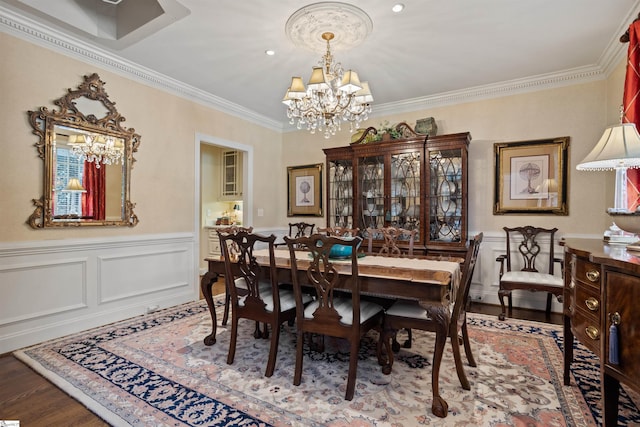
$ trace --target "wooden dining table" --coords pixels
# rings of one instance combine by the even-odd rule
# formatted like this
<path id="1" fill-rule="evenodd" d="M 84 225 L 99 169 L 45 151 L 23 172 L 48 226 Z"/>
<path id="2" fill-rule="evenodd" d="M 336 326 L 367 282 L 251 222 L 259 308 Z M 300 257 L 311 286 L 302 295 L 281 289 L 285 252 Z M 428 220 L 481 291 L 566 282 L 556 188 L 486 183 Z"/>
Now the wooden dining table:
<path id="1" fill-rule="evenodd" d="M 432 412 L 438 417 L 447 417 L 448 405 L 439 392 L 439 369 L 446 341 L 450 318 L 450 306 L 461 278 L 460 259 L 442 260 L 425 257 L 388 257 L 376 255 L 365 255 L 358 260 L 358 270 L 362 294 L 390 298 L 397 298 L 415 300 L 426 308 L 430 317 L 435 320 L 439 327 L 435 344 L 432 374 L 432 385 L 433 395 Z M 208 305 L 212 321 L 212 332 L 204 338 L 205 345 L 213 345 L 216 341 L 217 318 L 212 293 L 212 286 L 224 272 L 224 259 L 207 258 L 208 270 L 201 279 L 201 291 Z M 275 249 L 275 257 L 279 281 L 291 284 L 291 261 L 288 249 Z M 306 270 L 311 260 L 308 253 L 304 251 L 297 251 L 296 254 L 301 284 L 306 282 Z M 350 275 L 351 269 L 350 260 L 333 260 L 334 265 L 339 274 Z M 254 251 L 257 262 L 263 265 L 269 265 L 269 254 L 267 248 Z"/>

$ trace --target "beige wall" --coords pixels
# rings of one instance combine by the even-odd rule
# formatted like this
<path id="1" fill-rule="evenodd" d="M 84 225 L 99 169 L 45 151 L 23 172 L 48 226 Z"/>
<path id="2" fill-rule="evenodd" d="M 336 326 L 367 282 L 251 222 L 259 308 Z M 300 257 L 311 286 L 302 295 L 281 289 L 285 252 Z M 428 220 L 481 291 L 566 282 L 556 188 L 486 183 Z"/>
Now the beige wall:
<path id="1" fill-rule="evenodd" d="M 0 240 L 5 242 L 164 233 L 194 232 L 195 187 L 198 179 L 195 175 L 195 138 L 198 133 L 253 147 L 256 160 L 254 174 L 255 178 L 272 176 L 274 170 L 281 170 L 281 134 L 147 86 L 98 67 L 67 57 L 0 32 L 1 71 L 0 90 L 2 97 L 0 104 L 0 145 L 4 154 L 0 157 L 0 197 L 1 203 Z M 106 84 L 106 91 L 118 110 L 127 119 L 123 126 L 132 127 L 141 135 L 141 142 L 132 174 L 131 199 L 136 205 L 134 211 L 141 221 L 135 228 L 82 228 L 33 230 L 25 222 L 33 210 L 31 199 L 39 198 L 43 191 L 42 162 L 33 146 L 37 141 L 27 120 L 27 112 L 44 106 L 53 110 L 52 101 L 64 95 L 68 88 L 76 88 L 83 76 L 96 71 Z M 255 205 L 280 207 L 284 202 L 273 179 L 256 179 L 254 197 Z M 286 212 L 267 209 L 264 217 L 254 216 L 254 227 L 272 225 Z"/>
<path id="2" fill-rule="evenodd" d="M 196 133 L 248 145 L 254 148 L 253 193 L 253 227 L 272 227 L 284 225 L 292 219 L 286 217 L 286 166 L 325 162 L 321 148 L 346 145 L 350 140 L 348 126 L 337 136 L 328 140 L 304 131 L 281 134 L 203 106 L 2 33 L 0 37 L 0 51 L 2 55 L 0 90 L 2 96 L 0 120 L 2 154 L 0 158 L 1 242 L 194 231 L 195 184 L 199 179 L 195 174 Z M 470 231 L 498 231 L 502 226 L 526 223 L 536 225 L 557 226 L 563 234 L 600 234 L 611 222 L 605 211 L 613 202 L 613 172 L 577 172 L 574 167 L 594 146 L 606 126 L 619 120 L 617 111 L 621 102 L 625 68 L 622 62 L 608 79 L 565 87 L 434 108 L 393 116 L 372 118 L 365 125 L 376 126 L 383 121 L 415 123 L 416 119 L 431 116 L 436 118 L 439 134 L 470 131 L 472 139 L 470 151 Z M 130 127 L 142 136 L 132 175 L 131 195 L 140 223 L 134 228 L 106 228 L 33 230 L 24 222 L 33 211 L 32 199 L 42 194 L 42 161 L 38 158 L 26 112 L 44 106 L 53 108 L 52 101 L 80 83 L 82 76 L 96 71 L 106 83 L 107 92 Z M 569 180 L 569 216 L 493 216 L 493 143 L 555 137 L 571 136 Z M 265 209 L 263 218 L 256 215 L 257 208 Z M 310 218 L 314 222 L 324 225 L 324 218 Z"/>
<path id="3" fill-rule="evenodd" d="M 469 231 L 501 231 L 502 227 L 526 224 L 558 227 L 562 234 L 600 234 L 611 223 L 605 208 L 613 204 L 613 172 L 577 172 L 575 167 L 595 145 L 606 126 L 617 121 L 617 113 L 611 113 L 611 109 L 617 110 L 621 102 L 624 67 L 622 63 L 609 79 L 565 87 L 428 109 L 399 115 L 373 118 L 363 125 L 377 127 L 387 119 L 391 124 L 404 121 L 413 126 L 418 118 L 433 116 L 436 120 L 439 134 L 470 132 L 472 137 L 469 159 Z M 569 195 L 569 216 L 534 215 L 493 215 L 493 143 L 550 138 L 570 135 Z M 322 135 L 310 135 L 305 132 L 285 133 L 283 143 L 283 166 L 324 161 L 321 148 L 347 145 L 351 141 L 347 125 L 341 134 L 333 139 L 325 140 Z"/>

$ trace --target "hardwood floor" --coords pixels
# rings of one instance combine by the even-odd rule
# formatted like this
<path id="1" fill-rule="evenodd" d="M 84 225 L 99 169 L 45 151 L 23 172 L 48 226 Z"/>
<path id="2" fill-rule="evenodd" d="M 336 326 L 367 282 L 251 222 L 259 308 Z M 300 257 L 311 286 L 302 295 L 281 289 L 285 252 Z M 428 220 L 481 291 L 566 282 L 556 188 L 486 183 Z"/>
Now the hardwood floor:
<path id="1" fill-rule="evenodd" d="M 3 380 L 0 389 L 0 420 L 19 420 L 22 426 L 34 427 L 58 425 L 71 426 L 109 426 L 105 422 L 88 410 L 83 405 L 72 398 L 10 354 L 0 356 L 0 376 Z M 546 322 L 545 313 L 541 311 L 513 309 L 513 318 Z M 500 306 L 472 303 L 469 311 L 497 316 L 500 311 Z M 559 314 L 552 314 L 549 323 L 562 324 L 562 316 Z M 224 291 L 219 286 L 217 290 Z"/>

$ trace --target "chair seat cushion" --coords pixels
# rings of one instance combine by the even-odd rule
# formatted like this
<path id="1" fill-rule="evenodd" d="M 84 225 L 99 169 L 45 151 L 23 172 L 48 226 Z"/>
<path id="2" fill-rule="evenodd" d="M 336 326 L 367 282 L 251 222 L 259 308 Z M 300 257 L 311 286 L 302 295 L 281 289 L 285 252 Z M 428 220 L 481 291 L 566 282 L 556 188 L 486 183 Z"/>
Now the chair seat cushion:
<path id="1" fill-rule="evenodd" d="M 334 307 L 341 317 L 341 323 L 348 325 L 353 325 L 353 310 L 352 301 L 350 298 L 338 297 L 334 297 Z M 383 310 L 382 306 L 370 301 L 364 300 L 360 300 L 360 322 L 363 323 Z M 313 314 L 319 305 L 319 301 L 314 301 L 305 308 L 304 315 L 305 319 L 313 319 Z"/>
<path id="2" fill-rule="evenodd" d="M 273 312 L 274 307 L 273 298 L 273 294 L 270 283 L 266 282 L 259 282 L 259 288 L 260 296 L 265 304 L 265 310 L 268 312 Z M 287 311 L 296 307 L 295 299 L 293 291 L 285 289 L 279 290 L 280 304 L 280 311 Z M 303 294 L 302 297 L 303 304 L 308 304 L 313 298 L 307 294 Z M 244 303 L 247 296 L 243 296 L 238 301 L 239 306 L 244 306 Z M 236 282 L 240 281 L 236 278 Z"/>
<path id="3" fill-rule="evenodd" d="M 432 319 L 428 315 L 427 310 L 421 306 L 417 301 L 398 300 L 390 307 L 384 313 L 389 316 L 412 318 L 413 319 L 428 320 Z M 453 306 L 451 304 L 450 308 Z"/>
<path id="4" fill-rule="evenodd" d="M 518 271 L 510 271 L 503 274 L 502 278 L 499 280 L 506 282 L 516 282 L 532 284 L 538 284 L 559 287 L 563 287 L 564 283 L 562 278 L 554 275 L 536 272 Z"/>

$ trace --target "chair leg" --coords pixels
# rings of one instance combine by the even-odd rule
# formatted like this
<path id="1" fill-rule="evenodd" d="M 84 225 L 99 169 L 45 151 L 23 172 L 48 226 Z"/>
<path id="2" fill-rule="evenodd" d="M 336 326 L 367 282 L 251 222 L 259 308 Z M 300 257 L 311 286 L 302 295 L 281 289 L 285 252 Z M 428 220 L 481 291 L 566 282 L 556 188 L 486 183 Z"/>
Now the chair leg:
<path id="1" fill-rule="evenodd" d="M 355 390 L 355 385 L 357 372 L 357 368 L 359 345 L 359 341 L 355 341 L 351 343 L 350 355 L 349 368 L 347 384 L 345 399 L 351 401 L 353 398 Z"/>
<path id="2" fill-rule="evenodd" d="M 470 385 L 468 380 L 466 377 L 462 363 L 460 351 L 460 347 L 458 339 L 457 331 L 453 330 L 450 335 L 450 341 L 451 341 L 455 364 L 458 377 L 462 386 L 466 390 L 470 390 Z"/>
<path id="3" fill-rule="evenodd" d="M 409 328 L 406 329 L 407 333 L 407 340 L 404 342 L 403 347 L 406 348 L 411 348 L 412 340 L 412 330 Z"/>
<path id="4" fill-rule="evenodd" d="M 551 310 L 552 297 L 552 293 L 547 293 L 546 312 L 547 321 L 550 318 Z"/>
<path id="5" fill-rule="evenodd" d="M 230 293 L 226 290 L 225 291 L 225 303 L 223 316 L 221 324 L 224 326 L 226 326 L 228 320 L 230 307 L 230 303 L 231 297 Z"/>
<path id="6" fill-rule="evenodd" d="M 391 373 L 392 367 L 394 360 L 392 344 L 392 340 L 395 335 L 395 331 L 389 329 L 385 326 L 382 331 L 380 335 L 378 344 L 379 350 L 379 354 L 378 359 L 379 363 L 382 367 L 383 374 L 387 375 Z M 386 355 L 386 360 L 383 358 L 382 349 L 383 344 L 385 349 Z"/>
<path id="7" fill-rule="evenodd" d="M 303 359 L 304 335 L 302 331 L 298 331 L 297 334 L 296 357 L 295 367 L 294 378 L 293 384 L 297 386 L 301 384 L 302 365 Z"/>
<path id="8" fill-rule="evenodd" d="M 265 373 L 265 377 L 271 377 L 274 372 L 279 342 L 279 338 L 280 328 L 278 323 L 272 325 L 272 331 L 270 347 L 268 361 Z M 267 330 L 267 324 L 265 324 L 265 330 Z"/>
<path id="9" fill-rule="evenodd" d="M 474 358 L 471 350 L 468 332 L 466 318 L 462 325 L 461 329 L 466 356 L 468 361 L 469 365 L 473 367 L 477 367 L 477 364 Z"/>
<path id="10" fill-rule="evenodd" d="M 510 292 L 502 290 L 498 290 L 500 291 L 498 292 L 501 308 L 501 312 L 498 317 L 501 321 L 505 320 L 506 316 L 506 309 L 504 301 L 504 297 L 508 295 L 509 296 L 510 296 Z"/>
<path id="11" fill-rule="evenodd" d="M 234 360 L 236 348 L 237 339 L 238 319 L 237 315 L 232 314 L 231 325 L 231 335 L 228 355 L 227 360 L 227 364 L 232 364 Z"/>

